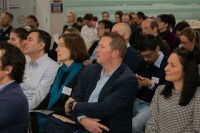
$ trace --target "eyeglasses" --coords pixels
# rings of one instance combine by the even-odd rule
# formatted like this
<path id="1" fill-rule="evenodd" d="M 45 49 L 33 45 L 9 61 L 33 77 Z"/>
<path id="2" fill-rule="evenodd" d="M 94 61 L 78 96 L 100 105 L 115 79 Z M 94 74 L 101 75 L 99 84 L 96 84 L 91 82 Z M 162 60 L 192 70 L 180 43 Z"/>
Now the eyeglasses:
<path id="1" fill-rule="evenodd" d="M 152 52 L 148 54 L 144 54 L 140 53 L 143 58 L 151 58 L 155 52 L 154 50 L 153 52 Z"/>

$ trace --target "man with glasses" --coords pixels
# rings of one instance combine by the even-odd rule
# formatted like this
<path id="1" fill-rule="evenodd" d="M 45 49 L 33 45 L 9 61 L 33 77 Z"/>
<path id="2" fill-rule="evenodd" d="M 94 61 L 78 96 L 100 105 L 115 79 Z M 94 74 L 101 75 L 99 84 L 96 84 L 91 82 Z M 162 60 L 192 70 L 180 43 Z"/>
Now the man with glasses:
<path id="1" fill-rule="evenodd" d="M 160 85 L 164 83 L 164 79 L 165 75 L 164 69 L 165 65 L 166 67 L 167 59 L 161 51 L 160 52 L 159 42 L 158 38 L 152 35 L 144 35 L 143 40 L 142 38 L 142 43 L 139 50 L 144 60 L 139 66 L 140 69 L 137 72 L 137 78 L 140 88 L 138 91 L 137 98 L 134 107 L 134 116 L 132 120 L 133 132 L 136 133 L 143 133 L 145 128 L 145 124 L 149 116 L 149 106 L 151 102 L 153 96 L 158 85 Z"/>

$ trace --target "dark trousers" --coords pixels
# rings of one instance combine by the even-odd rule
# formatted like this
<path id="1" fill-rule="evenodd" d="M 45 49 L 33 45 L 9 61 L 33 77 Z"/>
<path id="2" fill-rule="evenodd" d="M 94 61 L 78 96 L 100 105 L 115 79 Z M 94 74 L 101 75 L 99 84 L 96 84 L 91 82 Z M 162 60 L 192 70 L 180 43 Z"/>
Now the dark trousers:
<path id="1" fill-rule="evenodd" d="M 47 122 L 45 126 L 45 133 L 90 133 L 84 129 L 84 128 L 79 125 L 72 124 L 66 123 L 65 123 L 62 121 L 56 118 L 52 117 L 50 117 Z"/>

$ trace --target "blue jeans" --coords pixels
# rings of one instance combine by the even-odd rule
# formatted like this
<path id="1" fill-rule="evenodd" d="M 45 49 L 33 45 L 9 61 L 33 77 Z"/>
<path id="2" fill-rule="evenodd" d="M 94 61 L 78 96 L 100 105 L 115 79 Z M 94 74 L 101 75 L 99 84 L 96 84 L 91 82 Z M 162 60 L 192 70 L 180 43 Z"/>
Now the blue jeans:
<path id="1" fill-rule="evenodd" d="M 150 114 L 150 110 L 149 108 L 150 104 L 142 100 L 138 99 L 136 99 L 134 105 L 133 114 L 132 123 L 133 133 L 144 133 L 145 127 L 145 125 L 148 119 Z"/>

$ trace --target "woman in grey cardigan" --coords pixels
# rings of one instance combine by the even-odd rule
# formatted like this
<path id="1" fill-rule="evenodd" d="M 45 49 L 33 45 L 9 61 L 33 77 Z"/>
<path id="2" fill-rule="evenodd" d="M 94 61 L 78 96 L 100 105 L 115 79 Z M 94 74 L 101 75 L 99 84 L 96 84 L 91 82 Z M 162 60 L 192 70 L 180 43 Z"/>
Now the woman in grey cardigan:
<path id="1" fill-rule="evenodd" d="M 159 86 L 155 94 L 151 104 L 151 115 L 147 123 L 145 131 L 147 133 L 200 133 L 200 89 L 198 86 L 198 68 L 196 59 L 193 52 L 190 52 L 183 48 L 179 48 L 173 52 L 170 56 L 168 60 L 168 64 L 165 69 L 166 74 L 165 78 L 167 82 L 164 86 Z"/>

